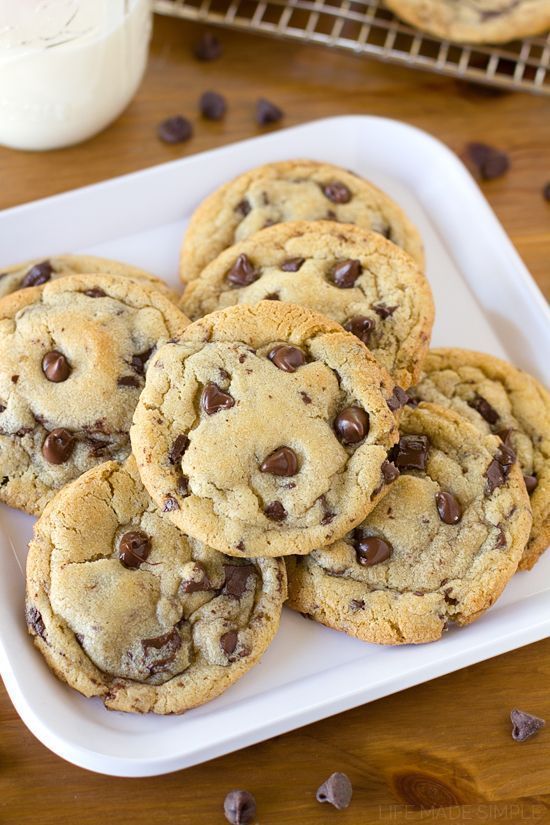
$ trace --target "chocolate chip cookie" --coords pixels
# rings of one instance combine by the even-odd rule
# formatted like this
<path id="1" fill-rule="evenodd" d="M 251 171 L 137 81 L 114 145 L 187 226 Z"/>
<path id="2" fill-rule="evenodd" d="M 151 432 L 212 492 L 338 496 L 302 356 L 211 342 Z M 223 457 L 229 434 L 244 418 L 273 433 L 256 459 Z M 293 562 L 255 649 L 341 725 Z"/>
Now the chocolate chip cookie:
<path id="1" fill-rule="evenodd" d="M 533 514 L 532 532 L 520 563 L 521 569 L 530 569 L 550 543 L 550 393 L 532 377 L 509 364 L 493 356 L 468 350 L 447 348 L 433 350 L 428 355 L 424 364 L 424 373 L 414 392 L 415 397 L 454 409 L 484 433 L 495 433 L 516 453 L 530 498 Z"/>
<path id="2" fill-rule="evenodd" d="M 449 623 L 464 625 L 473 621 L 493 604 L 516 569 L 531 527 L 529 499 L 513 452 L 494 435 L 484 435 L 453 411 L 423 402 L 416 409 L 404 408 L 400 423 L 401 439 L 390 456 L 393 479 L 389 492 L 358 528 L 349 532 L 341 541 L 289 562 L 289 605 L 329 626 L 370 642 L 388 644 L 422 643 L 438 639 Z"/>
<path id="3" fill-rule="evenodd" d="M 110 275 L 73 275 L 15 292 L 0 300 L 0 501 L 38 515 L 56 490 L 97 464 L 109 459 L 124 460 L 130 452 L 129 431 L 133 412 L 145 380 L 145 368 L 156 345 L 180 333 L 189 322 L 172 302 L 150 285 Z"/>
<path id="4" fill-rule="evenodd" d="M 159 290 L 172 300 L 176 301 L 176 295 L 163 280 L 143 270 L 125 263 L 95 256 L 77 255 L 60 255 L 44 259 L 36 259 L 8 267 L 0 268 L 0 298 L 19 289 L 42 285 L 53 280 L 73 274 L 109 274 L 122 277 L 127 277 L 139 282 L 143 282 Z"/>
<path id="5" fill-rule="evenodd" d="M 239 306 L 213 313 L 189 326 L 176 344 L 166 344 L 152 359 L 131 430 L 132 446 L 143 482 L 156 503 L 182 531 L 229 555 L 252 557 L 307 553 L 342 536 L 365 517 L 385 489 L 388 453 L 398 437 L 395 413 L 406 398 L 360 340 L 327 318 L 291 304 L 264 301 L 254 306 Z"/>
<path id="6" fill-rule="evenodd" d="M 36 525 L 27 565 L 27 623 L 33 640 L 56 675 L 86 696 L 99 696 L 108 708 L 133 712 L 180 713 L 218 696 L 257 662 L 276 633 L 286 590 L 284 563 L 278 559 L 234 560 L 187 537 L 156 509 L 141 483 L 132 457 L 125 465 L 106 461 L 63 489 L 52 501 Z"/>
<path id="7" fill-rule="evenodd" d="M 423 250 L 418 232 L 397 204 L 371 183 L 353 173 L 332 165 L 308 160 L 294 160 L 268 164 L 252 169 L 221 187 L 204 200 L 192 216 L 184 240 L 181 253 L 180 276 L 185 283 L 197 277 L 205 266 L 226 248 L 247 238 L 261 229 L 277 223 L 298 220 L 329 220 L 355 224 L 365 229 L 376 231 L 403 248 L 423 267 Z"/>
<path id="8" fill-rule="evenodd" d="M 422 30 L 442 38 L 459 42 L 480 43 L 500 43 L 545 32 L 550 28 L 550 3 L 546 0 L 456 0 L 385 0 L 387 6 L 405 21 Z"/>
<path id="9" fill-rule="evenodd" d="M 422 361 L 428 349 L 434 317 L 433 300 L 428 282 L 411 257 L 379 234 L 366 231 L 355 226 L 328 222 L 288 222 L 265 229 L 227 249 L 205 268 L 199 277 L 188 285 L 181 301 L 182 310 L 193 320 L 215 310 L 236 304 L 253 304 L 263 299 L 299 304 L 336 320 L 363 341 L 401 387 L 406 388 L 418 378 Z"/>

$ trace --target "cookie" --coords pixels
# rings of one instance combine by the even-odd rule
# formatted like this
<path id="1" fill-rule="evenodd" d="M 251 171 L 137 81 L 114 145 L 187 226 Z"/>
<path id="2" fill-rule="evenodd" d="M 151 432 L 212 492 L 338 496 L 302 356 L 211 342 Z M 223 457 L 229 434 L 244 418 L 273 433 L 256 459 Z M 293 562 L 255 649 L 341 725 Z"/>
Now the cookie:
<path id="1" fill-rule="evenodd" d="M 27 623 L 33 640 L 56 675 L 86 696 L 99 696 L 109 709 L 134 712 L 179 713 L 208 701 L 223 692 L 257 662 L 276 633 L 286 590 L 284 563 L 276 559 L 234 560 L 185 536 L 156 509 L 141 483 L 132 457 L 124 466 L 110 461 L 92 469 L 57 494 L 36 524 L 27 564 Z"/>
<path id="2" fill-rule="evenodd" d="M 550 543 L 550 393 L 532 377 L 509 364 L 493 356 L 468 350 L 447 348 L 431 350 L 424 363 L 424 373 L 414 392 L 415 397 L 453 409 L 476 426 L 483 433 L 497 433 L 516 453 L 530 497 L 533 515 L 532 532 L 520 563 L 521 569 L 530 569 Z"/>
<path id="3" fill-rule="evenodd" d="M 142 479 L 154 501 L 182 531 L 229 555 L 252 557 L 308 553 L 315 547 L 330 543 L 362 520 L 384 490 L 387 453 L 398 437 L 395 412 L 406 400 L 361 341 L 330 320 L 295 305 L 265 301 L 253 306 L 236 306 L 214 313 L 190 325 L 177 343 L 164 345 L 152 360 L 131 430 L 132 445 Z"/>
<path id="4" fill-rule="evenodd" d="M 418 378 L 422 361 L 427 351 L 434 319 L 433 300 L 428 282 L 411 257 L 379 234 L 362 230 L 354 225 L 325 222 L 288 222 L 265 229 L 227 249 L 205 268 L 199 277 L 188 285 L 181 301 L 182 310 L 193 320 L 215 310 L 237 304 L 253 304 L 263 299 L 295 303 L 324 314 L 343 325 L 361 339 L 402 388 L 406 388 Z"/>
<path id="5" fill-rule="evenodd" d="M 423 249 L 418 232 L 397 204 L 371 183 L 353 173 L 332 165 L 309 160 L 294 160 L 274 163 L 252 169 L 219 188 L 203 201 L 191 218 L 181 250 L 180 275 L 184 282 L 193 281 L 204 267 L 226 248 L 249 237 L 261 229 L 277 223 L 299 220 L 329 220 L 355 224 L 365 229 L 378 232 L 406 250 L 423 268 Z"/>
<path id="6" fill-rule="evenodd" d="M 449 622 L 466 626 L 493 604 L 516 569 L 532 524 L 529 501 L 519 468 L 511 452 L 495 435 L 482 436 L 476 428 L 452 411 L 424 402 L 415 409 L 405 408 L 400 421 L 401 439 L 391 455 L 394 479 L 389 491 L 358 529 L 349 532 L 342 541 L 289 562 L 289 605 L 322 623 L 368 642 L 387 644 L 423 643 L 439 639 Z"/>
<path id="7" fill-rule="evenodd" d="M 0 298 L 19 289 L 42 285 L 53 280 L 73 274 L 108 274 L 130 278 L 136 281 L 145 283 L 156 288 L 172 300 L 176 301 L 176 294 L 159 278 L 143 270 L 125 263 L 95 256 L 79 255 L 60 255 L 44 259 L 36 259 L 0 269 Z"/>
<path id="8" fill-rule="evenodd" d="M 464 3 L 453 0 L 385 0 L 387 6 L 406 22 L 424 31 L 441 38 L 459 42 L 476 43 L 501 43 L 542 33 L 550 29 L 550 3 L 546 0 L 468 0 Z"/>
<path id="9" fill-rule="evenodd" d="M 182 332 L 188 321 L 175 305 L 150 285 L 110 275 L 74 275 L 51 281 L 43 285 L 16 291 L 0 300 L 0 501 L 38 515 L 56 490 L 97 464 L 109 459 L 123 460 L 130 454 L 129 431 L 133 412 L 143 385 L 146 365 L 156 345 Z"/>

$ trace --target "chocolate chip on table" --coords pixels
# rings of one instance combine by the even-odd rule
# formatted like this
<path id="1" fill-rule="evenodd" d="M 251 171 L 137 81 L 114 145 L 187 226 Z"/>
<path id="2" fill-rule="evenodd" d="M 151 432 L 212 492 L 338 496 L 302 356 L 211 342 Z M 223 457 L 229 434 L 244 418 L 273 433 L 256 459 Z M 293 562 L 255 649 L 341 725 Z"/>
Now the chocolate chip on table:
<path id="1" fill-rule="evenodd" d="M 238 641 L 238 635 L 236 631 L 232 630 L 223 634 L 220 638 L 220 644 L 225 654 L 229 656 L 235 651 Z"/>
<path id="2" fill-rule="evenodd" d="M 208 415 L 212 415 L 221 411 L 232 408 L 235 404 L 234 398 L 229 394 L 220 389 L 214 382 L 209 382 L 202 390 L 200 402 L 202 408 Z"/>
<path id="3" fill-rule="evenodd" d="M 71 368 L 65 356 L 57 350 L 52 350 L 44 355 L 42 362 L 42 369 L 46 377 L 50 382 L 57 383 L 63 382 L 68 379 L 71 373 Z"/>
<path id="4" fill-rule="evenodd" d="M 427 437 L 423 435 L 406 435 L 401 437 L 398 444 L 391 452 L 392 459 L 396 465 L 400 470 L 419 470 L 424 471 L 426 468 L 426 463 L 429 446 L 429 441 Z"/>
<path id="5" fill-rule="evenodd" d="M 337 810 L 342 810 L 347 808 L 351 802 L 353 791 L 352 785 L 347 775 L 341 772 L 334 772 L 318 789 L 316 793 L 316 800 L 321 803 L 327 802 L 334 806 Z"/>
<path id="6" fill-rule="evenodd" d="M 242 252 L 238 257 L 229 271 L 227 275 L 227 279 L 230 284 L 236 288 L 248 286 L 257 280 L 260 276 L 260 272 L 256 270 L 247 255 Z"/>
<path id="7" fill-rule="evenodd" d="M 331 279 L 338 288 L 344 289 L 348 289 L 353 287 L 356 281 L 362 272 L 362 267 L 359 260 L 347 259 L 334 265 L 330 273 Z"/>
<path id="8" fill-rule="evenodd" d="M 322 186 L 323 193 L 327 199 L 336 204 L 344 204 L 349 202 L 352 197 L 352 193 L 346 185 L 339 181 L 334 181 Z"/>
<path id="9" fill-rule="evenodd" d="M 298 471 L 298 460 L 296 455 L 292 449 L 286 446 L 281 446 L 268 455 L 260 465 L 260 472 L 285 477 L 294 476 Z"/>
<path id="10" fill-rule="evenodd" d="M 508 170 L 510 166 L 509 157 L 502 151 L 485 143 L 477 142 L 470 142 L 466 148 L 466 156 L 470 160 L 479 176 L 484 180 L 491 180 L 499 177 L 505 174 Z"/>
<path id="11" fill-rule="evenodd" d="M 334 422 L 334 428 L 338 437 L 342 444 L 347 445 L 359 443 L 366 437 L 369 431 L 369 417 L 365 410 L 357 406 L 351 406 L 344 409 L 339 413 Z"/>
<path id="12" fill-rule="evenodd" d="M 261 126 L 263 126 L 275 123 L 281 120 L 284 115 L 283 111 L 278 106 L 264 98 L 260 98 L 257 102 L 256 107 L 256 117 L 257 123 Z"/>
<path id="13" fill-rule="evenodd" d="M 266 517 L 273 521 L 278 522 L 284 521 L 287 517 L 287 513 L 284 507 L 280 501 L 273 501 L 266 505 L 264 509 L 264 513 Z"/>
<path id="14" fill-rule="evenodd" d="M 223 564 L 224 570 L 225 578 L 222 590 L 222 594 L 231 596 L 238 599 L 242 597 L 247 588 L 247 584 L 250 577 L 255 575 L 255 568 L 253 564 L 244 564 L 240 565 L 230 564 Z"/>
<path id="15" fill-rule="evenodd" d="M 151 542 L 149 537 L 143 532 L 139 530 L 125 532 L 119 542 L 118 553 L 119 559 L 122 565 L 130 569 L 136 569 L 147 559 L 151 551 Z"/>
<path id="16" fill-rule="evenodd" d="M 45 439 L 42 446 L 42 453 L 46 461 L 57 466 L 64 463 L 71 457 L 75 444 L 75 437 L 67 430 L 63 428 L 56 428 L 49 433 Z"/>
<path id="17" fill-rule="evenodd" d="M 517 709 L 513 709 L 510 714 L 510 718 L 512 723 L 512 737 L 515 741 L 522 742 L 532 736 L 545 726 L 545 720 L 541 718 Z"/>
<path id="18" fill-rule="evenodd" d="M 192 125 L 188 119 L 180 115 L 175 115 L 164 120 L 157 126 L 157 135 L 159 139 L 166 143 L 172 144 L 176 144 L 187 141 L 192 137 L 193 131 Z"/>
<path id="19" fill-rule="evenodd" d="M 545 200 L 550 203 L 550 181 L 544 185 L 542 192 L 544 200 Z"/>
<path id="20" fill-rule="evenodd" d="M 174 465 L 180 461 L 190 443 L 188 438 L 184 434 L 180 434 L 175 439 L 170 450 L 169 457 L 170 463 Z"/>
<path id="21" fill-rule="evenodd" d="M 90 288 L 92 289 L 85 290 L 84 293 L 87 297 L 95 298 L 106 297 L 106 294 L 102 289 L 98 288 Z"/>
<path id="22" fill-rule="evenodd" d="M 284 261 L 280 266 L 280 270 L 287 272 L 297 272 L 301 267 L 306 260 L 303 258 L 297 257 Z"/>
<path id="23" fill-rule="evenodd" d="M 293 373 L 300 367 L 306 363 L 306 358 L 304 352 L 300 349 L 296 347 L 288 345 L 276 345 L 268 354 L 268 359 L 279 369 L 286 372 Z"/>
<path id="24" fill-rule="evenodd" d="M 217 121 L 221 120 L 225 115 L 227 109 L 227 105 L 225 97 L 218 93 L 213 91 L 206 91 L 201 96 L 199 102 L 199 109 L 203 118 L 210 120 Z"/>
<path id="25" fill-rule="evenodd" d="M 354 539 L 354 546 L 356 551 L 357 561 L 364 566 L 373 566 L 387 560 L 391 555 L 393 551 L 392 545 L 388 542 L 376 536 L 365 536 L 359 529 Z"/>
<path id="26" fill-rule="evenodd" d="M 469 406 L 477 411 L 487 423 L 494 425 L 499 420 L 499 416 L 497 412 L 485 398 L 476 393 L 472 400 L 467 402 Z"/>
<path id="27" fill-rule="evenodd" d="M 457 524 L 462 519 L 462 511 L 460 503 L 454 495 L 448 492 L 444 491 L 442 492 L 438 492 L 435 496 L 436 505 L 440 519 L 446 524 L 451 525 Z"/>
<path id="28" fill-rule="evenodd" d="M 374 328 L 374 324 L 373 320 L 365 316 L 359 315 L 360 316 L 355 316 L 347 320 L 343 325 L 345 330 L 351 333 L 357 337 L 368 346 L 370 335 Z"/>
<path id="29" fill-rule="evenodd" d="M 393 315 L 393 313 L 398 309 L 397 305 L 392 306 L 388 306 L 382 302 L 378 304 L 373 304 L 372 309 L 378 314 L 380 318 L 384 320 Z"/>
<path id="30" fill-rule="evenodd" d="M 524 475 L 523 477 L 528 494 L 530 495 L 535 489 L 537 487 L 538 481 L 537 477 L 534 475 Z"/>
<path id="31" fill-rule="evenodd" d="M 247 791 L 241 790 L 233 790 L 226 795 L 224 802 L 224 812 L 226 820 L 232 825 L 251 825 L 254 821 L 256 817 L 256 802 L 254 796 Z"/>
<path id="32" fill-rule="evenodd" d="M 207 31 L 202 34 L 200 39 L 195 46 L 193 52 L 196 59 L 207 62 L 215 60 L 222 56 L 223 50 L 221 43 L 214 33 Z"/>
<path id="33" fill-rule="evenodd" d="M 21 283 L 21 288 L 24 288 L 41 285 L 49 281 L 54 270 L 49 261 L 46 260 L 33 266 L 26 274 Z"/>
<path id="34" fill-rule="evenodd" d="M 396 385 L 393 390 L 392 396 L 387 400 L 387 404 L 390 410 L 394 412 L 400 409 L 406 405 L 409 401 L 409 397 L 406 391 L 401 388 L 400 386 Z"/>

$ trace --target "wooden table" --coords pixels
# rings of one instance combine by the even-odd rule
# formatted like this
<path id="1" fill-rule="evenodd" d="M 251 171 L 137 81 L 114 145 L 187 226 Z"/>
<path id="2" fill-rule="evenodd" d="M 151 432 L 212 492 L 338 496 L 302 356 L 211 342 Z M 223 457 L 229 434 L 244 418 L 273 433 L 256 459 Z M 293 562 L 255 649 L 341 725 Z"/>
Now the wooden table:
<path id="1" fill-rule="evenodd" d="M 127 780 L 97 776 L 64 763 L 35 740 L 20 721 L 3 689 L 0 698 L 0 824 L 7 825 L 97 824 L 112 820 L 123 825 L 179 823 L 207 825 L 224 822 L 221 806 L 226 790 L 243 786 L 257 795 L 260 825 L 429 821 L 550 822 L 550 730 L 521 745 L 511 741 L 508 714 L 514 705 L 550 719 L 550 639 L 197 767 L 165 777 Z M 151 63 L 141 90 L 129 109 L 110 129 L 84 145 L 54 153 L 26 154 L 0 149 L 0 208 L 37 198 L 258 134 L 254 119 L 254 102 L 264 95 L 285 109 L 284 126 L 334 114 L 367 113 L 399 118 L 428 130 L 459 153 L 467 141 L 482 139 L 509 152 L 512 168 L 506 177 L 484 185 L 484 191 L 526 263 L 546 295 L 550 295 L 550 205 L 542 199 L 542 185 L 550 179 L 550 100 L 522 95 L 491 95 L 449 80 L 326 51 L 226 32 L 221 35 L 225 49 L 222 60 L 199 64 L 189 55 L 200 30 L 192 25 L 160 19 L 156 21 Z M 207 88 L 223 92 L 229 100 L 229 114 L 221 125 L 197 120 L 193 141 L 176 147 L 163 146 L 154 136 L 157 122 L 178 112 L 195 118 L 197 97 Z M 344 813 L 316 803 L 314 793 L 321 781 L 334 770 L 347 771 L 355 787 L 354 804 Z"/>

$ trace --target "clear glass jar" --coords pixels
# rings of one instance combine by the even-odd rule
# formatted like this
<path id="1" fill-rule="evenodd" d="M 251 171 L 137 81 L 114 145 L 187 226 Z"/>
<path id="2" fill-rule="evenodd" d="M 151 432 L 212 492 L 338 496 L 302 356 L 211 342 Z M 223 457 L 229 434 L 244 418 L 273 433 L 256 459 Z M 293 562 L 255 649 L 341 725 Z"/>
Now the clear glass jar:
<path id="1" fill-rule="evenodd" d="M 83 141 L 103 129 L 118 116 L 134 96 L 145 70 L 151 30 L 151 0 L 0 0 L 0 143 L 14 148 L 33 150 L 53 149 Z"/>

